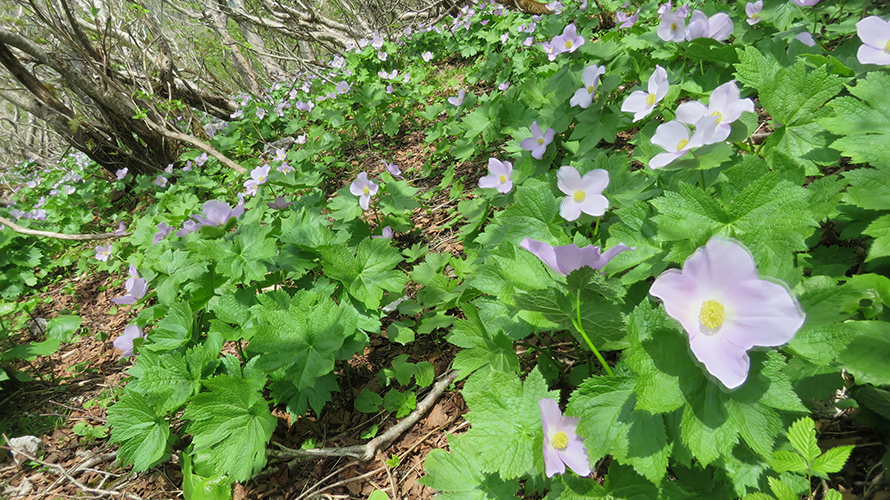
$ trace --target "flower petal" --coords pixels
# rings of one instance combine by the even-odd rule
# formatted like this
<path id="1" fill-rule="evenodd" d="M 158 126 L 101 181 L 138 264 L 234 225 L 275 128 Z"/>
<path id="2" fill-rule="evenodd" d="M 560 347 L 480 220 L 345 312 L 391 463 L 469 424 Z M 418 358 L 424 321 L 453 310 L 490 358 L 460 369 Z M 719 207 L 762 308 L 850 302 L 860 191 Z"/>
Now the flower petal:
<path id="1" fill-rule="evenodd" d="M 528 238 L 526 238 L 520 243 L 520 247 L 530 252 L 539 258 L 546 265 L 555 272 L 561 274 L 566 274 L 561 272 L 554 247 L 543 242 Z M 545 424 L 545 432 L 546 430 L 546 422 Z"/>
<path id="2" fill-rule="evenodd" d="M 884 50 L 876 49 L 868 45 L 863 45 L 858 48 L 857 57 L 858 61 L 863 64 L 890 65 L 890 53 Z"/>
<path id="3" fill-rule="evenodd" d="M 573 432 L 569 440 L 569 443 L 565 449 L 561 451 L 556 450 L 561 461 L 577 474 L 582 477 L 587 476 L 592 472 L 588 455 L 581 439 Z"/>
<path id="4" fill-rule="evenodd" d="M 745 349 L 736 346 L 728 341 L 723 335 L 717 334 L 711 335 L 701 334 L 690 339 L 690 348 L 695 356 L 705 367 L 708 372 L 715 377 L 729 389 L 735 389 L 744 383 L 747 378 L 750 367 L 750 359 Z"/>
<path id="5" fill-rule="evenodd" d="M 609 176 L 608 171 L 601 169 L 596 169 L 586 173 L 581 179 L 581 183 L 585 192 L 589 195 L 591 193 L 601 193 L 605 190 L 609 183 Z"/>
<path id="6" fill-rule="evenodd" d="M 662 124 L 657 127 L 656 132 L 652 138 L 651 142 L 661 147 L 670 153 L 676 153 L 678 144 L 684 140 L 689 141 L 690 137 L 689 128 L 685 125 L 677 120 L 673 120 Z"/>
<path id="7" fill-rule="evenodd" d="M 635 91 L 629 95 L 622 104 L 621 111 L 626 112 L 637 113 L 645 109 L 652 109 L 646 102 L 649 93 L 642 91 Z"/>
<path id="8" fill-rule="evenodd" d="M 608 199 L 604 196 L 600 194 L 587 194 L 583 202 L 577 204 L 581 211 L 590 215 L 598 217 L 603 215 L 610 205 Z"/>
<path id="9" fill-rule="evenodd" d="M 576 191 L 584 189 L 580 175 L 576 168 L 569 166 L 562 166 L 557 173 L 557 186 L 565 195 L 573 195 Z"/>
<path id="10" fill-rule="evenodd" d="M 569 221 L 573 221 L 579 218 L 581 213 L 581 209 L 578 203 L 574 202 L 570 196 L 566 196 L 563 200 L 560 207 L 560 216 Z"/>
<path id="11" fill-rule="evenodd" d="M 668 269 L 658 276 L 650 288 L 650 294 L 662 300 L 666 311 L 668 315 L 678 320 L 691 338 L 698 336 L 700 330 L 699 325 L 700 306 L 702 301 L 698 283 L 684 272 L 676 269 Z"/>
<path id="12" fill-rule="evenodd" d="M 732 318 L 727 317 L 727 321 L 721 330 L 721 334 L 738 347 L 749 349 L 754 346 L 778 346 L 789 342 L 804 323 L 805 317 L 792 295 L 783 285 L 760 279 L 755 279 L 740 283 L 733 288 L 726 301 L 731 303 Z"/>
<path id="13" fill-rule="evenodd" d="M 875 49 L 883 49 L 890 38 L 890 22 L 884 21 L 879 16 L 869 16 L 856 23 L 857 34 L 863 43 Z"/>
<path id="14" fill-rule="evenodd" d="M 703 116 L 709 112 L 708 106 L 706 106 L 699 101 L 689 101 L 679 105 L 676 110 L 676 120 L 684 124 L 693 125 Z"/>

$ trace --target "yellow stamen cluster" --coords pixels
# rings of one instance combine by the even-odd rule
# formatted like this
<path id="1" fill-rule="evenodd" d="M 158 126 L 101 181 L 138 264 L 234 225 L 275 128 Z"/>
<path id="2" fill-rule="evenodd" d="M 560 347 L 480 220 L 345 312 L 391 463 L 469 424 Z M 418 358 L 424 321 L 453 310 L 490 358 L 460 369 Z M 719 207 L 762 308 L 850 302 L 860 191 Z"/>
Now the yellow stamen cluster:
<path id="1" fill-rule="evenodd" d="M 715 300 L 711 299 L 702 303 L 700 314 L 700 320 L 703 325 L 710 329 L 715 329 L 721 327 L 725 319 L 725 308 L 723 304 Z"/>
<path id="2" fill-rule="evenodd" d="M 544 141 L 543 136 L 542 138 L 538 138 L 537 141 L 537 142 L 539 145 L 543 145 L 544 143 Z"/>
<path id="3" fill-rule="evenodd" d="M 584 191 L 579 190 L 574 193 L 573 197 L 574 201 L 579 203 L 584 201 L 586 197 L 586 195 Z"/>
<path id="4" fill-rule="evenodd" d="M 368 187 L 364 187 L 363 186 L 362 191 L 364 194 L 368 194 L 369 193 L 369 189 Z"/>
<path id="5" fill-rule="evenodd" d="M 565 432 L 559 431 L 552 437 L 551 442 L 554 448 L 558 450 L 563 450 L 567 447 L 569 439 Z"/>
<path id="6" fill-rule="evenodd" d="M 646 102 L 647 106 L 653 106 L 657 100 L 657 96 L 653 93 L 649 93 L 646 98 Z"/>
<path id="7" fill-rule="evenodd" d="M 688 145 L 689 141 L 690 140 L 684 139 L 683 139 L 679 141 L 677 145 L 677 151 L 680 151 Z"/>
<path id="8" fill-rule="evenodd" d="M 505 175 L 500 175 L 499 178 L 499 182 L 503 184 L 504 183 L 506 182 L 507 178 Z"/>
<path id="9" fill-rule="evenodd" d="M 722 114 L 719 110 L 714 112 L 710 114 L 717 117 L 716 124 L 720 124 L 720 123 L 722 120 Z"/>
<path id="10" fill-rule="evenodd" d="M 567 49 L 571 49 L 573 45 L 571 41 L 567 40 L 565 43 L 565 48 Z"/>
<path id="11" fill-rule="evenodd" d="M 593 94 L 595 92 L 595 88 L 592 84 L 591 86 L 588 86 L 587 90 L 589 94 Z"/>

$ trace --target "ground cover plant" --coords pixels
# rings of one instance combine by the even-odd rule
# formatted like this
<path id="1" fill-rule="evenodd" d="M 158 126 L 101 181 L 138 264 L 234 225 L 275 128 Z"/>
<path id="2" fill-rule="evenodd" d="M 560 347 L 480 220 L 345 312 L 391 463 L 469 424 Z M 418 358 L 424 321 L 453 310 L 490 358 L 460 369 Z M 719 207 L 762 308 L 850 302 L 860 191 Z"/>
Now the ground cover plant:
<path id="1" fill-rule="evenodd" d="M 110 337 L 128 367 L 126 386 L 107 408 L 108 439 L 117 445 L 119 462 L 142 472 L 177 458 L 186 498 L 231 498 L 234 483 L 246 483 L 276 464 L 337 455 L 370 459 L 380 450 L 365 444 L 339 448 L 320 439 L 291 448 L 273 438 L 283 416 L 292 422 L 324 414 L 340 395 L 358 412 L 411 419 L 448 386 L 461 390 L 470 426 L 425 457 L 423 484 L 451 499 L 547 498 L 552 499 L 841 499 L 836 481 L 855 446 L 819 447 L 817 423 L 852 418 L 873 429 L 884 465 L 890 406 L 890 84 L 890 9 L 878 2 L 793 0 L 666 3 L 604 1 L 551 3 L 549 15 L 530 16 L 494 3 L 474 3 L 439 24 L 416 26 L 397 38 L 365 40 L 332 57 L 324 69 L 275 84 L 265 96 L 238 95 L 239 108 L 209 142 L 247 172 L 238 172 L 200 150 L 189 151 L 154 175 L 134 177 L 124 169 L 105 177 L 80 155 L 65 156 L 53 170 L 22 162 L 16 204 L 2 213 L 6 223 L 67 233 L 118 232 L 118 237 L 87 246 L 1 230 L 3 375 L 27 379 L 14 362 L 49 355 L 81 325 L 73 314 L 52 321 L 42 339 L 23 343 L 27 290 L 65 270 L 119 272 L 124 289 L 113 303 L 131 311 L 128 324 Z M 431 361 L 399 356 L 378 371 L 379 390 L 352 391 L 347 372 L 374 339 L 405 346 L 429 336 L 459 348 L 449 368 L 437 371 Z M 424 137 L 424 162 L 409 169 L 396 162 L 386 144 L 411 133 Z M 104 430 L 80 426 L 89 439 L 104 439 Z M 362 436 L 371 443 L 381 434 L 375 427 Z M 438 219 L 435 233 L 420 221 Z"/>

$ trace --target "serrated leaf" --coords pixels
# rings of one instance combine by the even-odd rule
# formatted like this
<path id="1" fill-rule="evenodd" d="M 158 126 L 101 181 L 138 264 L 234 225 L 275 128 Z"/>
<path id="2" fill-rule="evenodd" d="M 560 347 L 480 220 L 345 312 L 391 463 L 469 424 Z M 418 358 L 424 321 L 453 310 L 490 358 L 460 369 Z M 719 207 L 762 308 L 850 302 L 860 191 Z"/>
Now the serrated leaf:
<path id="1" fill-rule="evenodd" d="M 821 452 L 817 444 L 815 426 L 813 420 L 805 417 L 794 422 L 789 429 L 787 435 L 788 440 L 794 448 L 807 462 L 811 462 L 819 456 Z"/>
<path id="2" fill-rule="evenodd" d="M 887 96 L 886 89 L 890 84 L 890 76 L 882 72 L 871 72 L 864 78 L 856 79 L 856 86 L 847 86 L 853 97 L 842 97 L 834 100 L 829 104 L 835 116 L 823 118 L 820 123 L 833 133 L 843 136 L 831 144 L 832 148 L 839 150 L 846 156 L 850 156 L 854 163 L 869 163 L 881 167 L 890 167 L 890 116 L 890 100 Z M 854 188 L 850 196 L 855 199 L 860 196 L 871 206 L 881 198 L 887 195 L 882 191 L 869 194 Z M 871 174 L 853 172 L 844 175 L 849 179 L 865 178 Z M 887 208 L 885 204 L 880 208 Z"/>
<path id="3" fill-rule="evenodd" d="M 424 462 L 425 476 L 419 480 L 420 483 L 443 492 L 438 498 L 445 500 L 505 500 L 518 498 L 516 494 L 520 487 L 517 479 L 505 481 L 497 474 L 484 474 L 479 458 L 472 446 L 465 444 L 465 435 L 448 436 L 450 452 L 438 449 L 431 451 Z"/>
<path id="4" fill-rule="evenodd" d="M 558 398 L 558 391 L 548 391 L 543 377 L 537 369 L 531 371 L 524 381 L 514 374 L 482 369 L 468 379 L 462 392 L 470 411 L 464 416 L 473 426 L 462 438 L 465 444 L 474 450 L 478 457 L 484 472 L 497 472 L 501 477 L 510 478 L 519 477 L 535 467 L 543 469 L 543 462 L 535 457 L 540 457 L 543 432 L 540 408 L 537 402 L 543 398 Z"/>
<path id="5" fill-rule="evenodd" d="M 470 375 L 474 371 L 487 365 L 498 371 L 515 373 L 519 372 L 519 360 L 514 349 L 512 340 L 500 331 L 491 336 L 480 316 L 479 311 L 473 304 L 467 304 L 461 309 L 467 319 L 456 320 L 447 339 L 450 343 L 463 348 L 457 355 L 453 363 L 453 368 L 460 371 L 460 378 L 464 378 Z"/>
<path id="6" fill-rule="evenodd" d="M 165 459 L 168 454 L 168 441 L 170 434 L 169 425 L 163 417 L 157 414 L 141 395 L 126 393 L 121 399 L 108 409 L 108 423 L 112 426 L 110 440 L 119 443 L 118 458 L 123 463 L 133 463 L 136 471 L 144 471 Z"/>
<path id="7" fill-rule="evenodd" d="M 351 295 L 371 309 L 379 308 L 384 291 L 402 292 L 408 280 L 406 274 L 394 267 L 404 260 L 398 249 L 393 247 L 384 239 L 368 239 L 362 240 L 355 250 L 355 255 L 349 250 L 341 246 L 327 246 L 318 248 L 323 257 L 322 264 L 326 275 L 343 283 Z"/>
<path id="8" fill-rule="evenodd" d="M 855 445 L 849 445 L 847 446 L 839 446 L 828 450 L 813 461 L 812 466 L 812 471 L 816 474 L 827 478 L 827 474 L 838 472 L 841 470 L 855 447 Z"/>
<path id="9" fill-rule="evenodd" d="M 768 482 L 772 492 L 778 500 L 799 500 L 799 496 L 787 485 L 778 478 L 771 477 L 767 477 Z"/>
<path id="10" fill-rule="evenodd" d="M 194 435 L 193 442 L 196 472 L 203 476 L 212 477 L 227 474 L 231 480 L 238 482 L 245 481 L 261 470 L 266 464 L 266 446 L 278 421 L 271 414 L 267 403 L 259 392 L 243 379 L 223 375 L 203 382 L 210 392 L 196 395 L 188 405 L 182 417 L 188 421 L 187 431 Z"/>
<path id="11" fill-rule="evenodd" d="M 890 350 L 890 323 L 879 321 L 861 321 L 859 322 L 848 322 L 847 325 L 855 329 L 857 333 L 846 348 L 838 356 L 837 361 L 847 370 L 854 375 L 858 384 L 869 383 L 876 385 L 890 385 L 890 359 L 887 355 Z"/>
<path id="12" fill-rule="evenodd" d="M 770 466 L 777 472 L 792 472 L 806 475 L 809 471 L 809 463 L 800 454 L 787 450 L 777 450 L 770 461 Z"/>
<path id="13" fill-rule="evenodd" d="M 671 446 L 668 442 L 663 419 L 660 415 L 653 415 L 644 410 L 635 410 L 634 380 L 629 377 L 593 377 L 587 379 L 572 395 L 568 408 L 568 412 L 581 418 L 578 428 L 578 434 L 584 438 L 590 460 L 594 462 L 610 453 L 618 462 L 632 465 L 635 470 L 654 483 L 659 485 L 666 472 Z"/>
<path id="14" fill-rule="evenodd" d="M 155 352 L 165 352 L 173 350 L 188 344 L 191 340 L 193 324 L 195 319 L 188 301 L 182 301 L 174 304 L 167 309 L 167 314 L 158 324 L 157 328 L 150 332 L 149 341 L 143 344 L 143 349 Z"/>
<path id="15" fill-rule="evenodd" d="M 873 221 L 869 225 L 862 233 L 873 237 L 874 239 L 871 243 L 866 260 L 868 262 L 874 259 L 890 255 L 890 215 L 885 215 Z"/>

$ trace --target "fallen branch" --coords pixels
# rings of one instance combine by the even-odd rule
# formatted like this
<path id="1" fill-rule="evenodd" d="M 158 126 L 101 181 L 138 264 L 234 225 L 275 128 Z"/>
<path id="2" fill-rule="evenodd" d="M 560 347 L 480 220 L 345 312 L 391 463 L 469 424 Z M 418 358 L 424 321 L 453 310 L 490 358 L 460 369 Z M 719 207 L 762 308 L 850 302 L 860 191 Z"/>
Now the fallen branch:
<path id="1" fill-rule="evenodd" d="M 32 454 L 23 449 L 16 448 L 8 445 L 1 448 L 8 449 L 24 456 L 29 460 L 37 463 L 47 468 L 53 473 L 63 477 L 82 491 L 87 493 L 104 497 L 110 496 L 126 498 L 132 500 L 145 500 L 141 497 L 120 491 L 92 488 L 81 483 L 65 470 L 65 468 L 59 465 L 41 460 Z M 3 438 L 8 442 L 4 433 Z"/>
<path id="2" fill-rule="evenodd" d="M 305 449 L 292 449 L 276 443 L 282 451 L 269 451 L 269 454 L 278 457 L 310 459 L 336 457 L 349 457 L 358 459 L 366 462 L 374 459 L 378 450 L 386 447 L 410 428 L 428 411 L 433 407 L 443 392 L 458 377 L 458 371 L 452 370 L 438 381 L 424 399 L 417 404 L 415 410 L 407 417 L 364 445 L 357 445 L 337 448 Z"/>
<path id="3" fill-rule="evenodd" d="M 166 137 L 191 144 L 196 147 L 206 152 L 228 167 L 240 173 L 246 173 L 246 169 L 237 164 L 206 143 L 188 135 L 170 130 L 148 119 L 144 121 L 151 129 Z"/>
<path id="4" fill-rule="evenodd" d="M 0 224 L 6 225 L 15 232 L 21 234 L 67 240 L 85 241 L 90 240 L 101 240 L 128 236 L 132 233 L 128 232 L 120 234 L 111 233 L 93 234 L 67 234 L 48 231 L 34 230 L 22 227 L 12 222 L 5 218 L 0 217 Z"/>

